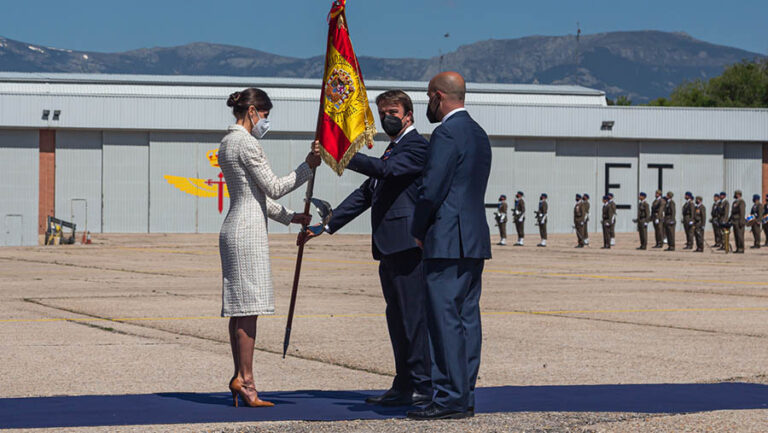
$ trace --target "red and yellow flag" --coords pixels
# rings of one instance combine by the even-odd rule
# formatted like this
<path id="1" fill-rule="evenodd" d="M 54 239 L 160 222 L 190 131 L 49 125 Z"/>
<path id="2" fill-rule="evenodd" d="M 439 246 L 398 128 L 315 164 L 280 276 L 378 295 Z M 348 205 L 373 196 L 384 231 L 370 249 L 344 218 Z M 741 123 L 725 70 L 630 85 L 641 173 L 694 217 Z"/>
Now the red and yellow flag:
<path id="1" fill-rule="evenodd" d="M 354 154 L 365 144 L 370 148 L 373 146 L 373 138 L 376 132 L 373 114 L 370 107 L 359 64 L 353 49 L 349 34 L 345 12 L 345 0 L 335 0 L 329 14 L 329 30 L 320 104 L 321 107 L 317 135 L 322 145 L 321 153 L 323 160 L 340 176 Z"/>

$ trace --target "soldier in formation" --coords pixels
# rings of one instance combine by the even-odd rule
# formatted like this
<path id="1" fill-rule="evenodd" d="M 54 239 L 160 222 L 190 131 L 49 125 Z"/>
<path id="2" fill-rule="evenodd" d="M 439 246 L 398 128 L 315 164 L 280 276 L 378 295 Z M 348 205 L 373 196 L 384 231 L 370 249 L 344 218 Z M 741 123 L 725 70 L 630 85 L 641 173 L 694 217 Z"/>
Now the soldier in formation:
<path id="1" fill-rule="evenodd" d="M 706 223 L 706 209 L 703 203 L 703 198 L 700 196 L 696 196 L 693 214 L 693 224 L 696 247 L 695 252 L 703 252 L 704 248 L 704 230 Z"/>
<path id="2" fill-rule="evenodd" d="M 730 240 L 728 236 L 726 236 L 726 229 L 730 232 L 730 228 L 727 227 L 729 220 L 730 210 L 729 203 L 727 199 L 727 195 L 725 192 L 721 192 L 720 195 L 719 208 L 718 212 L 720 225 L 721 237 L 721 244 L 719 250 L 726 250 L 726 246 L 729 252 L 731 250 L 730 245 L 725 244 L 730 244 Z"/>
<path id="3" fill-rule="evenodd" d="M 602 216 L 601 223 L 603 235 L 603 245 L 602 249 L 610 249 L 611 245 L 611 232 L 615 223 L 615 211 L 611 205 L 609 195 L 603 195 L 603 201 Z"/>
<path id="4" fill-rule="evenodd" d="M 589 230 L 588 230 L 590 218 L 590 210 L 591 206 L 590 201 L 590 197 L 588 193 L 584 193 L 582 196 L 583 211 L 585 216 L 585 221 L 583 227 L 583 236 L 584 244 L 588 246 L 590 241 L 589 238 Z"/>
<path id="5" fill-rule="evenodd" d="M 765 199 L 763 211 L 763 217 L 761 223 L 762 223 L 762 227 L 764 234 L 765 242 L 764 246 L 768 246 L 768 194 L 766 194 Z"/>
<path id="6" fill-rule="evenodd" d="M 496 212 L 494 212 L 494 217 L 497 225 L 499 229 L 500 236 L 500 240 L 498 244 L 502 246 L 506 245 L 506 239 L 507 235 L 506 231 L 507 215 L 508 210 L 507 199 L 506 195 L 502 194 L 499 199 Z"/>
<path id="7" fill-rule="evenodd" d="M 613 220 L 612 224 L 610 228 L 610 245 L 615 247 L 615 220 L 617 212 L 617 207 L 614 198 L 615 198 L 613 193 L 609 192 L 607 195 L 609 196 L 609 206 L 612 208 Z"/>
<path id="8" fill-rule="evenodd" d="M 668 245 L 666 251 L 675 251 L 675 238 L 676 216 L 676 205 L 673 199 L 674 195 L 672 191 L 668 191 L 666 198 L 666 202 L 664 212 L 664 222 L 665 234 Z"/>
<path id="9" fill-rule="evenodd" d="M 682 222 L 686 238 L 686 244 L 684 249 L 688 250 L 693 248 L 694 238 L 694 209 L 695 207 L 693 199 L 693 194 L 689 191 L 685 193 L 685 201 L 682 208 Z"/>
<path id="10" fill-rule="evenodd" d="M 713 197 L 713 203 L 710 215 L 711 216 L 710 221 L 712 225 L 713 232 L 715 241 L 714 248 L 720 248 L 722 245 L 722 230 L 719 223 L 720 220 L 719 215 L 720 201 L 720 197 L 719 193 L 715 193 Z"/>
<path id="11" fill-rule="evenodd" d="M 753 198 L 753 205 L 751 209 L 750 214 L 751 219 L 750 222 L 754 243 L 751 248 L 755 249 L 759 249 L 761 245 L 761 223 L 764 216 L 764 210 L 763 205 L 760 201 L 760 195 L 754 193 Z"/>
<path id="12" fill-rule="evenodd" d="M 651 214 L 650 207 L 646 200 L 647 196 L 645 192 L 639 192 L 638 203 L 637 218 L 633 220 L 637 225 L 640 241 L 640 246 L 636 249 L 641 250 L 647 250 L 647 230 L 648 224 L 651 220 Z"/>
<path id="13" fill-rule="evenodd" d="M 665 239 L 664 226 L 664 212 L 666 205 L 666 201 L 662 195 L 662 191 L 658 189 L 655 193 L 655 198 L 651 206 L 651 219 L 653 223 L 655 235 L 655 244 L 653 248 L 662 248 Z"/>
<path id="14" fill-rule="evenodd" d="M 744 254 L 744 239 L 746 220 L 746 205 L 742 197 L 742 190 L 736 190 L 734 194 L 734 201 L 732 205 L 729 221 L 731 225 L 736 249 L 733 253 Z"/>
<path id="15" fill-rule="evenodd" d="M 586 216 L 584 212 L 583 197 L 582 195 L 577 193 L 575 196 L 576 203 L 574 207 L 574 227 L 576 232 L 577 238 L 577 244 L 576 248 L 581 248 L 585 247 L 584 236 L 586 221 Z"/>
<path id="16" fill-rule="evenodd" d="M 539 228 L 540 236 L 541 240 L 537 247 L 546 247 L 547 243 L 547 225 L 548 203 L 547 204 L 548 195 L 542 192 L 538 206 L 538 210 L 535 212 L 536 222 Z"/>
<path id="17" fill-rule="evenodd" d="M 525 205 L 523 197 L 524 195 L 522 191 L 517 191 L 516 198 L 514 203 L 513 212 L 513 216 L 516 229 L 518 237 L 518 241 L 513 245 L 518 246 L 524 246 L 524 232 L 525 210 Z"/>

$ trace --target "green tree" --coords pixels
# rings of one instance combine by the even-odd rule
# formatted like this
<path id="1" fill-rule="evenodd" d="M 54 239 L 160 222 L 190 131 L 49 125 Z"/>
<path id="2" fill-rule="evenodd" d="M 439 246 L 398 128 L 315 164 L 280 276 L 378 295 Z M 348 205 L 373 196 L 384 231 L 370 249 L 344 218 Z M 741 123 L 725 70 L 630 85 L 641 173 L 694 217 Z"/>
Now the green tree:
<path id="1" fill-rule="evenodd" d="M 619 95 L 616 100 L 608 99 L 607 100 L 607 105 L 612 106 L 631 106 L 632 104 L 632 100 L 630 100 L 628 96 L 623 95 Z"/>
<path id="2" fill-rule="evenodd" d="M 658 98 L 650 102 L 650 106 L 679 106 L 702 107 L 731 107 L 768 108 L 768 59 L 764 58 L 753 61 L 743 61 L 727 67 L 721 75 L 706 82 L 701 80 L 685 82 L 676 88 L 668 98 Z"/>

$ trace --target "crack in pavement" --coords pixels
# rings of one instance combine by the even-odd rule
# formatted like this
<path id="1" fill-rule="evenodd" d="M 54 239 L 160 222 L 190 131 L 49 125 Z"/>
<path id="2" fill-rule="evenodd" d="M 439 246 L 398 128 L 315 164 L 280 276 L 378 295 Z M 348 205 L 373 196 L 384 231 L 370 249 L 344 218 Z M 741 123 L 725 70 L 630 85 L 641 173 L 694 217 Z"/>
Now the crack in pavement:
<path id="1" fill-rule="evenodd" d="M 119 321 L 93 314 L 66 308 L 49 305 L 32 298 L 25 298 L 24 301 L 43 307 L 89 317 L 122 325 L 134 326 L 168 334 L 182 336 L 199 340 L 221 344 L 230 345 L 229 340 L 221 340 L 179 331 L 171 331 L 166 329 L 150 326 L 146 324 L 123 321 Z M 378 375 L 388 377 L 393 377 L 394 375 L 384 371 L 361 367 L 345 362 L 327 360 L 322 358 L 305 355 L 290 354 L 289 352 L 286 356 L 308 361 L 345 368 L 350 370 Z M 282 351 L 270 349 L 262 346 L 256 345 L 255 350 L 266 353 L 282 355 Z M 111 331 L 103 329 L 106 332 L 115 332 L 142 338 L 153 338 L 144 335 L 122 331 Z M 66 320 L 70 322 L 83 324 L 97 328 L 102 328 L 91 323 Z"/>
<path id="2" fill-rule="evenodd" d="M 60 262 L 56 260 L 52 261 L 38 260 L 22 258 L 0 256 L 0 260 L 3 260 L 13 262 L 18 262 L 42 264 L 61 266 L 71 267 L 85 269 L 120 272 L 145 275 L 164 276 L 188 278 L 190 276 L 182 274 L 177 274 L 155 271 L 150 271 L 134 270 L 122 268 L 113 268 L 100 266 L 86 265 L 81 265 L 72 263 Z"/>

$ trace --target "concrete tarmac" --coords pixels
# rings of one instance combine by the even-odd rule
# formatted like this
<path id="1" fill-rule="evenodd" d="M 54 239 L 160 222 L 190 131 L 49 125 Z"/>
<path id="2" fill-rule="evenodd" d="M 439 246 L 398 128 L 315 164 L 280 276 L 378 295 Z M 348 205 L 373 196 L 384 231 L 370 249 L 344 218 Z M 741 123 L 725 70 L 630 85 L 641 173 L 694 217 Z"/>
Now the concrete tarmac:
<path id="1" fill-rule="evenodd" d="M 484 342 L 479 386 L 517 386 L 744 382 L 768 385 L 768 247 L 738 255 L 712 251 L 636 251 L 636 234 L 619 234 L 614 249 L 574 249 L 575 235 L 550 235 L 548 248 L 535 248 L 538 236 L 529 236 L 525 247 L 494 246 L 494 258 L 486 263 L 482 301 Z M 221 276 L 217 235 L 96 235 L 92 245 L 0 249 L 0 397 L 120 394 L 168 392 L 224 392 L 232 370 L 226 320 L 220 317 Z M 369 236 L 324 235 L 307 246 L 289 356 L 284 361 L 280 356 L 295 259 L 295 235 L 274 235 L 270 239 L 278 315 L 259 318 L 255 371 L 259 390 L 335 390 L 388 388 L 394 372 L 376 263 L 371 257 Z M 468 421 L 420 423 L 403 420 L 170 425 L 61 429 L 50 431 L 309 432 L 444 431 L 768 431 L 768 410 L 720 410 L 693 414 L 597 413 L 566 411 L 481 414 Z"/>

